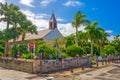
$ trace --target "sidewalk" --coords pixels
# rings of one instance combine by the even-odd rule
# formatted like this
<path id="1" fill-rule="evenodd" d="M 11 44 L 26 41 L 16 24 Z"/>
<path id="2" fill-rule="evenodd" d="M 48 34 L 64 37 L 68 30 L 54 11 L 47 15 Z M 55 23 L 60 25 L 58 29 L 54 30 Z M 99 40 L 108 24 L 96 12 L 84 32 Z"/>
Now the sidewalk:
<path id="1" fill-rule="evenodd" d="M 120 63 L 118 64 L 119 63 L 115 64 L 117 63 L 111 63 L 113 64 L 106 65 L 102 66 L 104 65 L 100 65 L 99 68 L 94 67 L 89 69 L 85 69 L 84 71 L 79 71 L 81 72 L 77 71 L 77 68 L 73 74 L 72 74 L 69 72 L 64 72 L 61 76 L 61 77 L 51 79 L 54 80 L 119 80 L 120 76 Z"/>
<path id="2" fill-rule="evenodd" d="M 90 78 L 93 78 L 103 73 L 104 71 L 104 74 L 107 70 L 107 72 L 112 69 L 117 68 L 114 66 L 112 66 L 117 64 L 113 63 L 107 65 L 103 65 L 100 63 L 98 64 L 100 64 L 98 68 L 97 67 L 96 65 L 93 65 L 93 68 L 84 68 L 84 70 L 81 69 L 83 68 L 77 68 L 73 69 L 73 73 L 72 74 L 70 70 L 66 71 L 57 72 L 49 74 L 35 75 L 37 74 L 31 74 L 23 72 L 12 70 L 1 68 L 0 69 L 0 80 L 46 80 L 51 78 L 53 80 L 95 80 Z M 84 79 L 84 77 L 88 78 L 89 79 Z M 117 65 L 120 66 L 120 64 Z M 94 73 L 95 75 L 92 74 Z M 114 75 L 117 76 L 119 75 Z M 97 80 L 99 80 L 98 78 Z M 117 80 L 116 78 L 115 80 Z M 91 76 L 93 77 L 90 77 Z M 76 79 L 73 79 L 74 78 Z"/>

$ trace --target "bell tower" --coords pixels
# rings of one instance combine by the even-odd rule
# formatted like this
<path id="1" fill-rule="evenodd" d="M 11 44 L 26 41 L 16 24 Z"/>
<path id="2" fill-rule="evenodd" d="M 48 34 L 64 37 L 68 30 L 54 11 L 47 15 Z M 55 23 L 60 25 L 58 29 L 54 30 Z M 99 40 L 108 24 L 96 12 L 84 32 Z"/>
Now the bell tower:
<path id="1" fill-rule="evenodd" d="M 49 29 L 53 29 L 57 28 L 57 22 L 53 11 L 50 19 L 49 22 Z"/>

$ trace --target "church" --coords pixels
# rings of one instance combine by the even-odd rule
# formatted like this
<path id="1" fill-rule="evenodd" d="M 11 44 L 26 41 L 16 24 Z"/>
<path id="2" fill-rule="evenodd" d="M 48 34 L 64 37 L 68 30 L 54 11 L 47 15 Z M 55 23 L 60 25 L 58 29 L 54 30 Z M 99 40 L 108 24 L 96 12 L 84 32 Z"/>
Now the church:
<path id="1" fill-rule="evenodd" d="M 18 37 L 14 43 L 13 40 L 10 40 L 8 43 L 6 48 L 4 49 L 6 49 L 5 52 L 7 54 L 9 50 L 12 45 L 16 45 L 24 43 L 28 43 L 26 44 L 30 45 L 30 43 L 35 43 L 30 41 L 37 41 L 41 40 L 46 42 L 48 44 L 52 42 L 54 42 L 52 41 L 56 38 L 59 39 L 59 40 L 63 38 L 63 36 L 60 32 L 57 27 L 57 22 L 53 11 L 50 19 L 49 22 L 49 29 L 38 31 L 38 34 L 34 34 L 26 33 L 24 41 L 22 41 L 22 36 L 19 37 L 19 39 Z M 35 44 L 34 45 L 35 47 Z"/>
<path id="2" fill-rule="evenodd" d="M 49 29 L 38 31 L 38 32 L 37 36 L 36 34 L 33 34 L 27 33 L 24 41 L 22 41 L 22 36 L 21 36 L 17 39 L 16 40 L 14 43 L 13 40 L 10 40 L 9 43 L 10 44 L 20 43 L 21 41 L 24 42 L 28 41 L 29 40 L 42 40 L 46 42 L 47 43 L 48 43 L 54 40 L 54 38 L 58 38 L 59 40 L 62 39 L 63 36 L 60 32 L 57 27 L 57 22 L 55 16 L 53 11 L 50 19 L 49 22 Z"/>

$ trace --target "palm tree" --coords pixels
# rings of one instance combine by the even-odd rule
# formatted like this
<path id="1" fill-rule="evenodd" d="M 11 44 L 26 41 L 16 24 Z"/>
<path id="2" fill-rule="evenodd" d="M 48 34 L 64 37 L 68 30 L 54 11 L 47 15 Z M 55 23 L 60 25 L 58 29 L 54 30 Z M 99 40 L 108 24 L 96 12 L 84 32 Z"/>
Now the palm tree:
<path id="1" fill-rule="evenodd" d="M 75 44 L 75 37 L 72 33 L 71 35 L 66 37 L 66 47 L 70 46 L 74 44 Z"/>
<path id="2" fill-rule="evenodd" d="M 79 31 L 78 34 L 78 39 L 79 45 L 83 48 L 84 47 L 84 43 L 87 41 L 87 37 L 85 32 Z"/>
<path id="3" fill-rule="evenodd" d="M 16 31 L 18 26 L 19 21 L 21 21 L 21 17 L 19 16 L 22 16 L 22 12 L 18 11 L 19 12 L 14 11 L 13 10 L 11 15 L 12 17 L 12 24 Z"/>
<path id="4" fill-rule="evenodd" d="M 22 41 L 24 41 L 26 33 L 37 34 L 37 27 L 36 26 L 32 24 L 32 22 L 28 20 L 23 20 L 25 21 L 21 21 L 20 24 L 20 31 L 22 35 Z"/>
<path id="5" fill-rule="evenodd" d="M 78 27 L 79 27 L 87 22 L 87 20 L 85 20 L 86 15 L 84 14 L 80 11 L 79 11 L 75 14 L 74 19 L 73 23 L 72 21 L 72 26 L 76 28 L 76 44 L 78 47 Z"/>
<path id="6" fill-rule="evenodd" d="M 116 47 L 115 48 L 118 54 L 119 53 L 120 55 L 120 34 L 115 36 L 113 42 L 112 40 L 112 45 Z"/>
<path id="7" fill-rule="evenodd" d="M 19 9 L 19 7 L 15 5 L 12 4 L 8 5 L 7 2 L 4 4 L 0 3 L 0 14 L 5 16 L 1 18 L 0 21 L 2 21 L 7 22 L 7 26 L 6 29 L 9 29 L 9 25 L 11 24 L 12 14 L 13 11 L 18 11 Z"/>
<path id="8" fill-rule="evenodd" d="M 98 27 L 98 22 L 93 22 L 93 23 L 89 25 L 84 29 L 86 29 L 86 33 L 88 37 L 91 42 L 91 55 L 93 55 L 93 45 L 95 41 L 98 41 L 100 34 L 100 29 L 102 29 Z"/>
<path id="9" fill-rule="evenodd" d="M 9 29 L 10 17 L 10 13 L 8 8 L 8 4 L 6 2 L 5 4 L 1 3 L 0 4 L 0 14 L 5 16 L 1 18 L 0 21 L 2 21 L 7 22 L 7 26 L 6 29 Z"/>
<path id="10" fill-rule="evenodd" d="M 111 36 L 106 32 L 105 31 L 104 29 L 100 29 L 100 30 L 99 42 L 100 54 L 102 51 L 102 46 L 104 46 L 105 41 L 108 41 L 107 37 Z"/>

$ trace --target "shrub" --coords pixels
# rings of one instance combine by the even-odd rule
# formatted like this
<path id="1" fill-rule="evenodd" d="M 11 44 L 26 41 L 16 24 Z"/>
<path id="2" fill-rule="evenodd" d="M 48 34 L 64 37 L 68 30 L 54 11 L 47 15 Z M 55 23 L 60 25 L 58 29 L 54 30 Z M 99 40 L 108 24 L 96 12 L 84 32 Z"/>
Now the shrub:
<path id="1" fill-rule="evenodd" d="M 68 47 L 75 44 L 75 39 L 74 35 L 71 35 L 67 37 L 66 40 L 66 47 Z"/>
<path id="2" fill-rule="evenodd" d="M 85 54 L 90 54 L 90 47 L 88 46 L 84 46 L 83 50 Z"/>
<path id="3" fill-rule="evenodd" d="M 28 53 L 21 54 L 23 55 L 20 57 L 27 59 L 33 59 L 34 55 L 32 53 L 28 52 Z"/>
<path id="4" fill-rule="evenodd" d="M 111 45 L 105 45 L 104 47 L 101 55 L 103 56 L 111 54 L 115 54 L 115 47 Z"/>
<path id="5" fill-rule="evenodd" d="M 69 55 L 65 53 L 61 53 L 61 57 L 65 58 L 69 58 L 70 56 Z"/>
<path id="6" fill-rule="evenodd" d="M 14 45 L 9 51 L 9 53 L 8 51 L 9 56 L 14 57 L 16 57 L 18 50 L 18 46 Z"/>
<path id="7" fill-rule="evenodd" d="M 27 52 L 28 47 L 27 44 L 20 44 L 18 47 L 18 51 L 22 54 L 23 53 L 27 53 L 28 51 Z"/>
<path id="8" fill-rule="evenodd" d="M 74 45 L 70 46 L 66 48 L 66 53 L 71 56 L 73 57 L 77 55 L 81 55 L 79 56 L 83 55 L 83 49 L 81 47 Z"/>
<path id="9" fill-rule="evenodd" d="M 40 55 L 40 50 L 42 49 L 44 52 L 44 56 L 43 57 L 47 59 L 51 58 L 50 57 L 50 54 L 54 60 L 55 59 L 57 58 L 56 55 L 56 53 L 59 51 L 55 48 L 52 48 L 45 44 L 41 44 L 37 47 L 36 52 L 39 57 Z"/>
<path id="10" fill-rule="evenodd" d="M 0 52 L 4 53 L 4 47 L 0 45 Z"/>
<path id="11" fill-rule="evenodd" d="M 4 53 L 0 52 L 0 56 L 3 56 L 3 54 Z"/>

